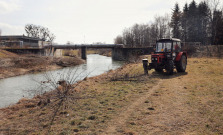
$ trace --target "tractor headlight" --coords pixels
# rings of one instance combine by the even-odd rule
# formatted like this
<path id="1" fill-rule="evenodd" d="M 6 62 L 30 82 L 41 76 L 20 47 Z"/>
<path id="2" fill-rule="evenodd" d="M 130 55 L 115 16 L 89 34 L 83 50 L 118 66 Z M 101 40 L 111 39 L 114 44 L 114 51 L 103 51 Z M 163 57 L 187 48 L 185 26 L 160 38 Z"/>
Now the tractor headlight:
<path id="1" fill-rule="evenodd" d="M 157 57 L 154 59 L 157 60 Z"/>
<path id="2" fill-rule="evenodd" d="M 154 58 L 151 59 L 154 60 Z"/>
<path id="3" fill-rule="evenodd" d="M 173 57 L 177 56 L 176 55 L 175 51 L 173 54 Z"/>

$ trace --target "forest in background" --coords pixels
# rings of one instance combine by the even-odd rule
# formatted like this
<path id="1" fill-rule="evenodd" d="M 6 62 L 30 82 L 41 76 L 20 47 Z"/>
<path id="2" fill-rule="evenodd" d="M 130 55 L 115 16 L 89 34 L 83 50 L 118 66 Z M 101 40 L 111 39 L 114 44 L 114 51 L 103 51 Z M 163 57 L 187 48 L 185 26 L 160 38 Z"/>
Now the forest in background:
<path id="1" fill-rule="evenodd" d="M 151 46 L 155 43 L 157 39 L 164 38 L 170 38 L 172 37 L 181 39 L 184 42 L 198 42 L 203 45 L 223 45 L 223 7 L 222 9 L 219 0 L 210 0 L 202 1 L 197 4 L 194 0 L 189 3 L 190 4 L 186 3 L 181 11 L 178 3 L 176 3 L 171 14 L 171 15 L 166 14 L 163 16 L 155 16 L 153 22 L 148 24 L 136 24 L 131 27 L 124 29 L 121 35 L 118 35 L 114 40 L 114 44 L 123 44 L 129 47 L 140 47 Z"/>

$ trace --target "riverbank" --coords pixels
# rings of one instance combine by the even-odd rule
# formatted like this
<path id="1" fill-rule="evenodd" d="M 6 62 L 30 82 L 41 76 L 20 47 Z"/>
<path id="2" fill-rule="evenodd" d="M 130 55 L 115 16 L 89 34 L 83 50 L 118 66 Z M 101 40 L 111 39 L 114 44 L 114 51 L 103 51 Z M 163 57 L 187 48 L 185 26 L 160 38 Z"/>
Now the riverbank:
<path id="1" fill-rule="evenodd" d="M 222 85 L 223 74 L 222 70 L 223 64 L 223 59 L 201 58 L 189 58 L 186 73 L 174 73 L 171 77 L 164 74 L 157 74 L 154 70 L 150 71 L 149 76 L 144 76 L 143 73 L 142 63 L 134 63 L 126 65 L 116 70 L 112 70 L 99 76 L 85 79 L 71 86 L 67 85 L 68 90 L 64 96 L 58 96 L 58 91 L 53 91 L 34 98 L 30 100 L 22 99 L 15 105 L 7 108 L 0 109 L 0 126 L 1 124 L 0 134 L 91 134 L 115 134 L 119 135 L 126 134 L 131 134 L 135 135 L 140 134 L 144 135 L 153 134 L 223 134 L 223 109 L 222 105 L 223 99 L 223 83 Z"/>
<path id="2" fill-rule="evenodd" d="M 110 49 L 88 49 L 87 52 L 89 54 L 97 54 L 109 57 L 112 57 L 112 50 Z"/>
<path id="3" fill-rule="evenodd" d="M 28 55 L 19 55 L 2 50 L 0 50 L 0 79 L 22 75 L 32 73 L 42 72 L 50 70 L 53 70 L 65 67 L 73 66 L 81 64 L 83 64 L 85 61 L 77 57 L 52 57 L 48 56 Z"/>

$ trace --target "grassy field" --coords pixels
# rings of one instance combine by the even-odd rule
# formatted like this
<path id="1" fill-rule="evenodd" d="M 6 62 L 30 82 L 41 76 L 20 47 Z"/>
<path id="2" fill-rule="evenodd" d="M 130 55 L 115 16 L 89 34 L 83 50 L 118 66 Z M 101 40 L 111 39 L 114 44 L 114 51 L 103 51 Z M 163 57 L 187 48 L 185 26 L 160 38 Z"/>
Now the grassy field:
<path id="1" fill-rule="evenodd" d="M 31 100 L 22 99 L 18 104 L 7 108 L 0 109 L 0 134 L 62 134 L 88 134 L 92 135 L 99 134 L 136 134 L 144 135 L 151 134 L 202 134 L 223 134 L 223 68 L 223 59 L 205 58 L 188 58 L 188 65 L 186 73 L 175 73 L 171 77 L 164 74 L 158 74 L 153 70 L 149 72 L 149 76 L 144 76 L 143 73 L 142 63 L 136 63 L 125 65 L 117 70 L 109 72 L 99 76 L 91 78 L 87 78 L 79 83 L 73 90 L 69 92 L 67 96 L 61 104 L 56 92 L 47 93 L 41 96 L 38 96 Z M 42 105 L 38 105 L 38 101 L 49 98 L 51 102 Z"/>

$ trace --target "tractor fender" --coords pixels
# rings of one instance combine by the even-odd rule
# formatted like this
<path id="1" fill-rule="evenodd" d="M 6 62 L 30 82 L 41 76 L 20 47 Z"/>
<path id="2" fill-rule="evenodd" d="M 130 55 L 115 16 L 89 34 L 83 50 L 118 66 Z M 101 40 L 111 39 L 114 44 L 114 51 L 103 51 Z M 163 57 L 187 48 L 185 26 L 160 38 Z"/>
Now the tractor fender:
<path id="1" fill-rule="evenodd" d="M 179 52 L 176 57 L 176 61 L 180 61 L 180 60 L 183 54 L 184 55 L 185 55 L 187 59 L 187 53 L 185 52 Z"/>

